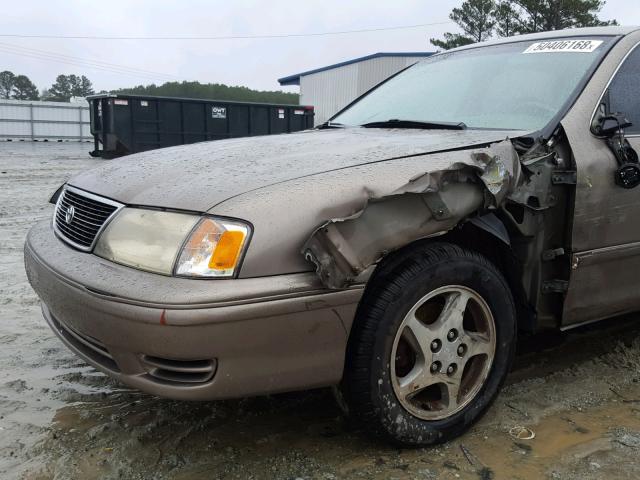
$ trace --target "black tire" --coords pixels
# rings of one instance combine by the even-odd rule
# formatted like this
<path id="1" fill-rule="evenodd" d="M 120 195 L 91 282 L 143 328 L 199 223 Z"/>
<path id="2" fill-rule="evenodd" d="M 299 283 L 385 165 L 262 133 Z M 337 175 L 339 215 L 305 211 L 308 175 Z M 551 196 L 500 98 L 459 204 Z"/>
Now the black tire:
<path id="1" fill-rule="evenodd" d="M 495 398 L 510 368 L 515 351 L 516 335 L 516 310 L 512 294 L 504 277 L 493 264 L 480 254 L 443 242 L 422 242 L 390 256 L 381 263 L 367 286 L 356 315 L 349 341 L 343 387 L 350 414 L 366 429 L 395 443 L 408 446 L 435 444 L 449 440 L 461 434 L 482 416 Z M 391 383 L 390 358 L 396 334 L 408 311 L 428 293 L 446 285 L 460 285 L 476 291 L 490 309 L 495 325 L 495 352 L 489 373 L 477 394 L 463 409 L 446 418 L 435 420 L 424 420 L 412 414 L 400 403 Z"/>

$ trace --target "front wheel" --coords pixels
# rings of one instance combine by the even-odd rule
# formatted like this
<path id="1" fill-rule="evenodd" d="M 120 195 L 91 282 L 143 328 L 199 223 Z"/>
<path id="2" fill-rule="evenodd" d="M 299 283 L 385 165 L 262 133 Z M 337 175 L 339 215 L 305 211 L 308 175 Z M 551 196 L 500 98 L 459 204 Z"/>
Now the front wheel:
<path id="1" fill-rule="evenodd" d="M 514 352 L 516 332 L 516 318 L 514 302 L 509 288 L 502 274 L 485 257 L 450 244 L 420 244 L 396 255 L 380 266 L 368 286 L 358 311 L 349 344 L 345 380 L 345 392 L 350 411 L 368 428 L 398 443 L 409 445 L 427 445 L 448 440 L 462 433 L 484 413 L 495 397 L 509 369 Z"/>

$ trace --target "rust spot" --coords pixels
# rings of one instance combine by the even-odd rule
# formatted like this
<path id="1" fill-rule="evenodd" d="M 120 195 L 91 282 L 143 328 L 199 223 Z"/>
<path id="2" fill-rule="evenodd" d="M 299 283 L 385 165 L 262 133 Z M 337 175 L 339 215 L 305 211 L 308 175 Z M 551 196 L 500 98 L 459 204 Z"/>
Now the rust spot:
<path id="1" fill-rule="evenodd" d="M 160 323 L 161 325 L 165 325 L 167 324 L 166 319 L 166 309 L 163 309 L 161 314 L 160 317 Z"/>

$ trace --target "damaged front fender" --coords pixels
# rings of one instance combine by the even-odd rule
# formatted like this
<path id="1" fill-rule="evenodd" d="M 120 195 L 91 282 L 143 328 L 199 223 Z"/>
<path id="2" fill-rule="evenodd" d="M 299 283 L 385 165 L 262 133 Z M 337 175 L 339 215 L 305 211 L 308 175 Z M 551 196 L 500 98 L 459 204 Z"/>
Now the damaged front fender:
<path id="1" fill-rule="evenodd" d="M 389 252 L 402 247 L 416 240 L 445 233 L 476 212 L 497 208 L 518 184 L 520 177 L 520 165 L 518 155 L 509 139 L 485 148 L 444 152 L 425 156 L 425 167 L 432 163 L 442 166 L 443 162 L 429 162 L 436 156 L 446 158 L 445 167 L 415 176 L 404 185 L 392 191 L 372 194 L 363 209 L 344 217 L 330 220 L 315 230 L 302 249 L 303 256 L 316 265 L 316 271 L 325 286 L 334 289 L 347 287 L 359 275 Z"/>

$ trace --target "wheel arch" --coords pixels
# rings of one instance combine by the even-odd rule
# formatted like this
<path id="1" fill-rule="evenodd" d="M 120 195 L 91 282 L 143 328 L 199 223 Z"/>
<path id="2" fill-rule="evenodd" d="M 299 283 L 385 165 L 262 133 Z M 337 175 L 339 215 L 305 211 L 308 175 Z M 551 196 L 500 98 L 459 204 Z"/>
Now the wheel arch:
<path id="1" fill-rule="evenodd" d="M 504 276 L 508 283 L 515 301 L 517 312 L 518 330 L 524 332 L 533 332 L 536 328 L 536 315 L 534 307 L 529 302 L 522 280 L 522 267 L 515 255 L 511 245 L 511 238 L 504 224 L 496 214 L 489 213 L 462 223 L 455 228 L 441 235 L 429 238 L 416 240 L 395 251 L 388 254 L 378 263 L 367 285 L 371 283 L 373 276 L 384 275 L 391 265 L 396 265 L 422 245 L 438 242 L 449 243 L 480 254 L 487 258 Z M 364 298 L 368 290 L 366 286 Z"/>
<path id="2" fill-rule="evenodd" d="M 468 221 L 457 228 L 440 237 L 439 240 L 449 242 L 482 255 L 492 262 L 505 277 L 509 285 L 516 304 L 517 311 L 518 331 L 533 332 L 536 328 L 536 316 L 534 307 L 529 302 L 522 280 L 522 266 L 513 251 L 509 234 L 504 225 L 497 215 L 491 213 L 481 217 L 476 217 L 477 221 Z"/>

